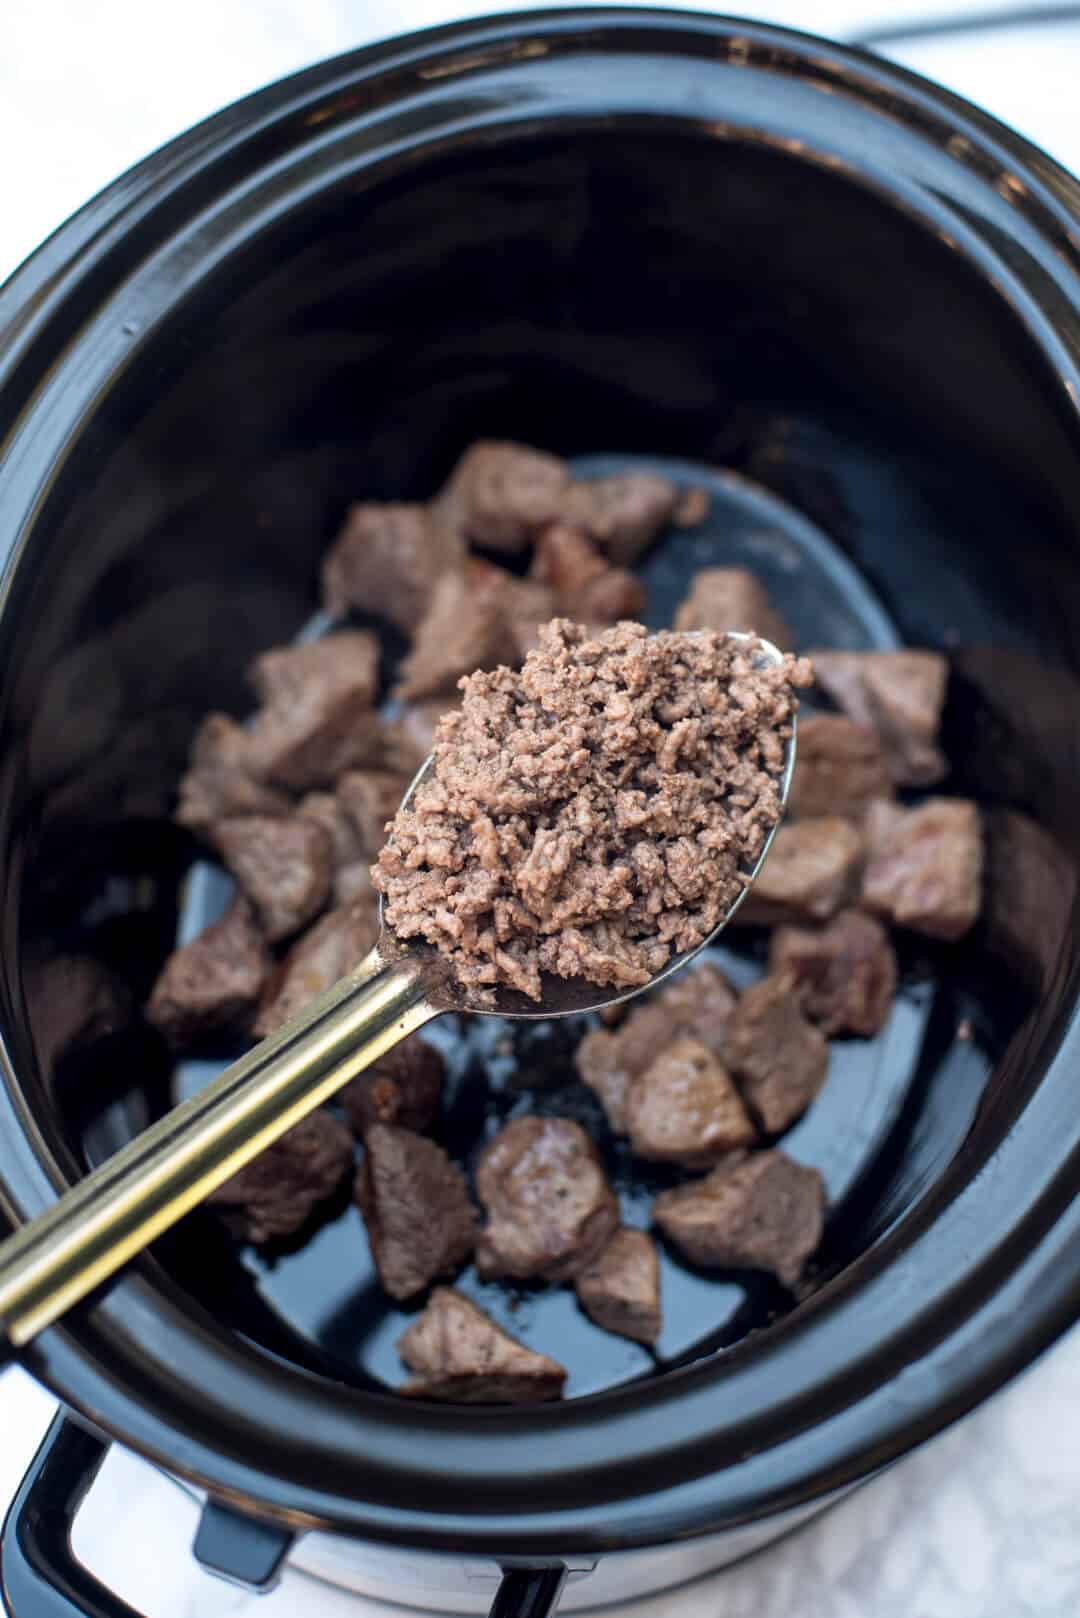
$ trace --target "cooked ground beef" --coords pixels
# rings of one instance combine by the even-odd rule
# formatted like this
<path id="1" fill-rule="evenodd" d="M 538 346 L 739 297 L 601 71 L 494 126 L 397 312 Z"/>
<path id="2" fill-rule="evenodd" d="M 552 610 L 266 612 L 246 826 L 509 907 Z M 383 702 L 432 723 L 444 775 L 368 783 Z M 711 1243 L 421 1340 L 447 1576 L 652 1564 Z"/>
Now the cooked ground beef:
<path id="1" fill-rule="evenodd" d="M 469 1199 L 464 1175 L 436 1142 L 402 1128 L 376 1122 L 365 1134 L 365 1154 L 356 1177 L 355 1196 L 368 1231 L 370 1246 L 382 1286 L 394 1299 L 405 1300 L 425 1289 L 434 1279 L 454 1274 L 472 1253 L 479 1219 Z"/>
<path id="2" fill-rule="evenodd" d="M 341 1100 L 354 1131 L 361 1136 L 375 1123 L 393 1124 L 405 1129 L 422 1132 L 430 1125 L 437 1112 L 445 1078 L 445 1065 L 438 1050 L 413 1034 L 383 1054 L 366 1070 L 350 1082 L 341 1093 Z"/>
<path id="3" fill-rule="evenodd" d="M 607 1181 L 594 1144 L 578 1124 L 565 1118 L 527 1116 L 510 1121 L 485 1147 L 476 1166 L 476 1188 L 489 1220 L 477 1240 L 477 1270 L 484 1279 L 504 1276 L 566 1280 L 585 1268 L 608 1241 L 619 1224 L 618 1203 Z"/>
<path id="4" fill-rule="evenodd" d="M 333 870 L 333 853 L 329 833 L 312 819 L 295 815 L 286 818 L 249 815 L 225 819 L 214 824 L 209 834 L 222 859 L 251 902 L 263 931 L 272 943 L 284 940 L 299 930 L 323 908 L 329 894 Z"/>
<path id="5" fill-rule="evenodd" d="M 786 972 L 793 980 L 807 1016 L 827 1035 L 854 1034 L 869 1038 L 878 1033 L 887 1021 L 896 991 L 898 972 L 896 956 L 884 927 L 876 919 L 853 909 L 841 911 L 824 928 L 781 927 L 774 932 L 770 943 L 770 973 Z"/>
<path id="6" fill-rule="evenodd" d="M 874 805 L 867 820 L 869 856 L 863 882 L 863 900 L 867 907 L 898 925 L 944 940 L 957 940 L 969 930 L 980 913 L 983 854 L 979 811 L 973 802 L 960 799 L 933 798 L 909 810 L 885 802 Z"/>
<path id="7" fill-rule="evenodd" d="M 792 687 L 810 678 L 804 664 L 758 669 L 743 645 L 717 634 L 649 634 L 627 622 L 592 638 L 581 628 L 559 619 L 548 625 L 520 675 L 505 668 L 467 678 L 462 709 L 441 724 L 433 771 L 397 816 L 372 876 L 386 897 L 385 920 L 400 938 L 423 937 L 446 956 L 461 986 L 480 1004 L 492 1004 L 494 985 L 507 985 L 539 1000 L 541 970 L 617 987 L 645 983 L 676 953 L 696 947 L 720 925 L 780 812 L 779 781 L 795 703 Z"/>
<path id="8" fill-rule="evenodd" d="M 842 715 L 817 714 L 804 716 L 799 725 L 797 752 L 789 804 L 791 814 L 802 818 L 839 816 L 859 819 L 874 800 L 893 796 L 887 759 L 877 732 Z"/>
<path id="9" fill-rule="evenodd" d="M 643 1231 L 621 1227 L 601 1252 L 575 1279 L 575 1288 L 580 1305 L 593 1321 L 604 1329 L 649 1345 L 655 1343 L 661 1328 L 659 1257 L 652 1239 Z"/>
<path id="10" fill-rule="evenodd" d="M 476 1304 L 452 1288 L 435 1288 L 422 1314 L 410 1325 L 397 1344 L 401 1359 L 415 1375 L 398 1390 L 408 1396 L 458 1403 L 529 1404 L 559 1398 L 567 1373 L 555 1360 L 530 1350 L 499 1327 Z"/>
<path id="11" fill-rule="evenodd" d="M 796 1284 L 808 1259 L 820 1243 L 825 1205 L 824 1186 L 819 1172 L 794 1161 L 779 1150 L 731 1155 L 703 1179 L 663 1192 L 654 1201 L 654 1221 L 691 1262 L 706 1268 L 768 1270 L 789 1286 Z"/>
<path id="12" fill-rule="evenodd" d="M 888 761 L 891 778 L 898 785 L 926 787 L 942 780 L 948 765 L 937 743 L 949 667 L 943 655 L 928 650 L 906 649 L 886 652 L 852 652 L 824 651 L 811 654 L 817 681 L 851 719 L 878 732 Z"/>
<path id="13" fill-rule="evenodd" d="M 316 1110 L 210 1195 L 208 1202 L 219 1207 L 245 1240 L 258 1244 L 291 1235 L 303 1225 L 316 1207 L 338 1188 L 352 1163 L 352 1139 L 347 1129 L 323 1110 Z"/>
<path id="14" fill-rule="evenodd" d="M 249 1025 L 273 968 L 272 958 L 249 901 L 237 895 L 221 919 L 170 955 L 157 979 L 146 1007 L 147 1020 L 177 1049 L 184 1048 L 211 1034 L 240 1033 Z"/>
<path id="15" fill-rule="evenodd" d="M 626 1103 L 626 1121 L 632 1147 L 636 1155 L 653 1160 L 680 1163 L 689 1168 L 705 1168 L 733 1149 L 751 1146 L 758 1135 L 734 1083 L 717 1056 L 693 1036 L 680 1035 L 631 1084 Z"/>
<path id="16" fill-rule="evenodd" d="M 766 1132 L 774 1135 L 786 1129 L 801 1115 L 820 1090 L 828 1071 L 828 1047 L 822 1032 L 806 1020 L 790 974 L 780 973 L 760 980 L 746 988 L 734 1012 L 724 1046 L 724 1058 L 743 1095 Z"/>

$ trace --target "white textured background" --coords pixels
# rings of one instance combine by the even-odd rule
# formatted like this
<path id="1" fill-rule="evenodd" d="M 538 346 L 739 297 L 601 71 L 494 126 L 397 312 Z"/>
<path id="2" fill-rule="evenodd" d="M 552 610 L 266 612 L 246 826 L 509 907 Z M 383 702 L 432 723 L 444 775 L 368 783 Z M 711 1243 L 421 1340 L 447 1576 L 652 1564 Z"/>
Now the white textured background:
<path id="1" fill-rule="evenodd" d="M 1080 1613 L 1080 1334 L 1076 1330 L 1017 1382 L 967 1419 L 783 1544 L 703 1583 L 610 1612 L 613 1618 L 1077 1618 Z M 455 0 L 186 0 L 167 6 L 136 0 L 0 0 L 0 280 L 72 209 L 145 153 L 230 100 L 331 53 L 461 14 Z M 196 1509 L 175 1487 L 129 1456 L 112 1454 L 80 1517 L 75 1541 L 89 1564 L 149 1618 L 386 1618 L 402 1610 L 344 1597 L 293 1572 L 266 1599 L 248 1596 L 201 1574 L 189 1556 Z M 1080 23 L 954 37 L 894 48 L 892 54 L 985 105 L 1080 172 Z M 817 0 L 763 0 L 740 8 L 761 18 L 843 34 L 884 21 L 999 9 L 992 0 Z M 10 1498 L 53 1410 L 52 1401 L 17 1370 L 0 1381 L 0 1506 Z M 516 0 L 483 9 L 522 9 Z"/>

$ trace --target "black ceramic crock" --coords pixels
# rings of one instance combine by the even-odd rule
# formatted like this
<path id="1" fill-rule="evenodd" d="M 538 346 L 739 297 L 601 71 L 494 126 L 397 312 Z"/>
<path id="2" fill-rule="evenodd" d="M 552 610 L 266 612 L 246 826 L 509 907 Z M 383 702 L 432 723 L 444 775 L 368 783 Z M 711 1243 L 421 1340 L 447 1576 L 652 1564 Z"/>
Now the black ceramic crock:
<path id="1" fill-rule="evenodd" d="M 523 15 L 455 26 L 335 59 L 239 103 L 148 158 L 63 226 L 0 292 L 0 869 L 1 873 L 0 1213 L 11 1225 L 44 1209 L 83 1164 L 166 1102 L 168 1064 L 139 1029 L 99 1040 L 76 1073 L 50 1070 L 50 1007 L 32 1003 L 34 974 L 51 955 L 90 952 L 141 995 L 173 940 L 178 884 L 193 851 L 168 822 L 172 792 L 196 718 L 209 707 L 240 707 L 249 657 L 302 626 L 317 600 L 317 561 L 350 498 L 427 496 L 472 436 L 511 436 L 563 452 L 646 451 L 739 468 L 817 524 L 875 590 L 903 638 L 950 652 L 949 787 L 980 798 L 990 839 L 987 912 L 970 946 L 925 962 L 939 987 L 889 1136 L 833 1219 L 817 1289 L 766 1329 L 661 1373 L 535 1412 L 422 1407 L 342 1379 L 252 1300 L 227 1299 L 183 1232 L 22 1354 L 23 1363 L 77 1414 L 40 1458 L 3 1547 L 3 1587 L 15 1613 L 126 1612 L 69 1560 L 62 1530 L 73 1499 L 112 1438 L 208 1491 L 204 1556 L 259 1582 L 293 1536 L 320 1529 L 457 1567 L 511 1565 L 496 1611 L 544 1611 L 567 1565 L 582 1571 L 637 1549 L 708 1544 L 715 1563 L 836 1496 L 981 1400 L 1071 1323 L 1080 1301 L 1080 1118 L 1074 902 L 1080 790 L 1080 188 L 1047 157 L 959 99 L 871 57 L 778 29 L 675 12 L 603 10 Z M 247 1551 L 214 1549 L 220 1524 L 248 1520 Z"/>

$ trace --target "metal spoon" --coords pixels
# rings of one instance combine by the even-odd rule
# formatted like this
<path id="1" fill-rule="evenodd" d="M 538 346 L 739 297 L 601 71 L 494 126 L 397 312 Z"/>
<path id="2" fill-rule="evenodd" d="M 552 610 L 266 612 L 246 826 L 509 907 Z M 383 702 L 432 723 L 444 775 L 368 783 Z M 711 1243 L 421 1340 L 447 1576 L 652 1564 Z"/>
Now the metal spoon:
<path id="1" fill-rule="evenodd" d="M 0 1324 L 11 1346 L 23 1346 L 181 1218 L 210 1193 L 403 1038 L 446 1011 L 536 1019 L 581 1014 L 630 999 L 680 970 L 726 927 L 760 871 L 775 832 L 774 825 L 742 891 L 714 932 L 696 949 L 677 956 L 645 985 L 605 995 L 585 980 L 544 976 L 539 1006 L 513 990 L 498 990 L 495 1006 L 475 1005 L 452 979 L 440 957 L 428 946 L 405 946 L 383 925 L 375 947 L 353 971 L 306 1007 L 295 1019 L 240 1058 L 197 1094 L 168 1113 L 59 1198 L 53 1206 L 0 1245 Z M 794 721 L 781 781 L 781 818 L 787 802 L 795 758 Z M 770 643 L 759 640 L 759 666 L 780 664 L 783 655 Z M 403 803 L 407 804 L 434 764 L 430 756 L 410 785 Z M 758 637 L 733 633 L 732 638 L 748 642 Z"/>

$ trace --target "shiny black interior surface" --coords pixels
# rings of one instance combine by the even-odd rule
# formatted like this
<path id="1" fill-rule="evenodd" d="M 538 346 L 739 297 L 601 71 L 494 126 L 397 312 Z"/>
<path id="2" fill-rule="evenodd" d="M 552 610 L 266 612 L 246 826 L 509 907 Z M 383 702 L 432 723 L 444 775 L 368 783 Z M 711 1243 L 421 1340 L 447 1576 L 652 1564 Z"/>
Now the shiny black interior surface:
<path id="1" fill-rule="evenodd" d="M 992 895 L 981 929 L 958 950 L 910 945 L 904 966 L 926 1026 L 896 1081 L 898 1108 L 830 1228 L 814 1299 L 730 1358 L 730 1375 L 798 1340 L 800 1324 L 861 1283 L 871 1250 L 900 1255 L 1008 1136 L 1048 1074 L 1074 1007 L 1080 637 L 1080 439 L 1061 358 L 1078 316 L 1020 223 L 1013 238 L 986 176 L 959 174 L 948 219 L 934 213 L 947 189 L 888 193 L 888 155 L 903 123 L 845 103 L 817 110 L 844 157 L 817 130 L 796 150 L 787 142 L 740 130 L 741 95 L 717 78 L 712 117 L 681 120 L 642 92 L 637 113 L 449 139 L 360 181 L 333 145 L 335 123 L 284 207 L 268 209 L 190 274 L 144 319 L 134 305 L 126 345 L 40 489 L 3 608 L 0 834 L 5 878 L 2 1009 L 22 1131 L 38 1130 L 64 1170 L 106 1150 L 169 1100 L 170 1062 L 138 1024 L 43 1072 L 31 1039 L 47 1043 L 46 1011 L 25 1000 L 32 965 L 55 952 L 89 953 L 143 996 L 175 935 L 181 881 L 197 849 L 167 818 L 193 724 L 210 706 L 244 710 L 243 669 L 255 651 L 295 634 L 314 610 L 317 564 L 350 499 L 430 495 L 464 445 L 479 434 L 515 437 L 571 455 L 617 452 L 671 456 L 738 471 L 806 520 L 851 564 L 901 638 L 950 652 L 949 789 L 976 794 L 987 810 L 993 857 L 1005 810 L 1022 813 L 1043 830 L 1041 908 L 1007 926 Z M 364 1386 L 349 1310 L 319 1314 L 317 1263 L 252 1275 L 207 1217 L 193 1217 L 156 1254 L 179 1288 L 149 1277 L 210 1348 L 231 1331 L 245 1337 L 269 1389 L 283 1360 Z M 735 1304 L 670 1358 L 698 1360 L 694 1375 L 727 1374 L 728 1359 L 699 1359 L 791 1306 L 762 1285 L 740 1283 Z M 628 1347 L 598 1333 L 581 1392 L 596 1392 L 642 1371 Z M 456 108 L 479 129 L 490 104 L 465 81 Z M 277 1464 L 248 1434 L 243 1487 Z M 532 1053 L 544 1089 L 563 1053 L 540 1042 Z M 448 1439 L 476 1417 L 442 1412 L 424 1421 Z M 679 1372 L 651 1380 L 658 1400 L 692 1390 Z M 866 1316 L 867 1340 L 885 1343 L 902 1319 Z M 323 1488 L 352 1489 L 345 1461 Z M 938 149 L 912 112 L 907 133 Z M 378 1424 L 417 1423 L 388 1409 Z"/>

